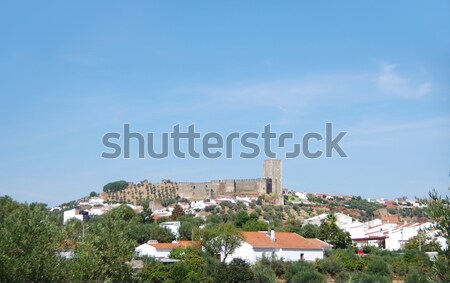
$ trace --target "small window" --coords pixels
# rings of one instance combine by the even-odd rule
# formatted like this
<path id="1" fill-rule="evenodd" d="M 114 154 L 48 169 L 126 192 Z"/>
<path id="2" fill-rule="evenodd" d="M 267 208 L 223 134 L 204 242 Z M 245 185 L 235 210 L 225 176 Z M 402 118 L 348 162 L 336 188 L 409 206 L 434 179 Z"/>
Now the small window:
<path id="1" fill-rule="evenodd" d="M 300 256 L 300 260 L 304 260 L 304 253 L 301 253 Z"/>

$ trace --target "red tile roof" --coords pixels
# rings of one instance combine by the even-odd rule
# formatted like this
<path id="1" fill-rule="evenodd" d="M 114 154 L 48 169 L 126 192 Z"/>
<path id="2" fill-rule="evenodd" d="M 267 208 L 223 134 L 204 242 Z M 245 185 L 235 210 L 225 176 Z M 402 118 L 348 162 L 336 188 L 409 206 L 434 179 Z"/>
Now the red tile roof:
<path id="1" fill-rule="evenodd" d="M 319 239 L 315 238 L 307 238 L 305 239 L 313 243 L 314 244 L 321 246 L 322 248 L 333 247 L 333 246 Z"/>
<path id="2" fill-rule="evenodd" d="M 243 237 L 245 242 L 246 242 L 255 248 L 274 248 L 293 249 L 316 250 L 321 250 L 323 246 L 317 242 L 310 239 L 307 239 L 295 233 L 283 232 L 275 232 L 275 241 L 272 241 L 268 235 L 264 232 L 242 232 Z"/>

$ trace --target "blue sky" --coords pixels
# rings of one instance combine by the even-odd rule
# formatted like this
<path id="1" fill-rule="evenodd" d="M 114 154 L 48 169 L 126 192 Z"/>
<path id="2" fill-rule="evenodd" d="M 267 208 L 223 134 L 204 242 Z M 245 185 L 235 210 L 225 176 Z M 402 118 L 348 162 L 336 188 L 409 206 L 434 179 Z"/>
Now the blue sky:
<path id="1" fill-rule="evenodd" d="M 121 131 L 124 123 L 130 123 L 132 130 L 143 133 L 169 132 L 176 123 L 185 129 L 192 123 L 202 133 L 214 131 L 227 135 L 232 132 L 261 132 L 268 122 L 276 133 L 292 132 L 297 139 L 311 131 L 323 133 L 326 122 L 332 122 L 336 131 L 349 131 L 341 143 L 349 158 L 284 159 L 284 187 L 300 191 L 352 194 L 368 197 L 424 196 L 432 188 L 448 195 L 450 163 L 450 3 L 446 1 L 378 1 L 370 3 L 359 1 L 284 1 L 280 3 L 269 1 L 138 1 L 131 2 L 115 1 L 12 1 L 0 3 L 0 95 L 3 107 L 0 116 L 1 139 L 0 192 L 21 201 L 40 201 L 53 205 L 97 191 L 107 182 L 122 179 L 136 182 L 145 179 L 156 182 L 164 178 L 180 181 L 261 177 L 264 155 L 254 159 L 179 159 L 172 156 L 162 160 L 133 158 L 108 160 L 100 157 L 105 148 L 101 143 L 102 135 L 112 131 Z"/>

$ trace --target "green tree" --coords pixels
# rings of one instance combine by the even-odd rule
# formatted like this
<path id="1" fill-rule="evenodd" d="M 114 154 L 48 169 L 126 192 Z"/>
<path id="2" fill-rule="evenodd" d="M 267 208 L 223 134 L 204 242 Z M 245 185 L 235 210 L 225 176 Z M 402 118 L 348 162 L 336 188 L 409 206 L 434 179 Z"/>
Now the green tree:
<path id="1" fill-rule="evenodd" d="M 119 181 L 111 182 L 105 185 L 104 184 L 103 191 L 106 192 L 114 192 L 122 190 L 128 187 L 129 183 L 123 180 L 121 180 Z"/>
<path id="2" fill-rule="evenodd" d="M 245 231 L 266 231 L 268 227 L 267 223 L 266 223 L 262 221 L 249 220 L 251 221 L 247 221 L 242 227 L 242 230 Z"/>
<path id="3" fill-rule="evenodd" d="M 192 240 L 192 234 L 194 229 L 194 225 L 190 222 L 186 221 L 182 221 L 178 232 L 179 234 L 179 239 L 182 240 Z"/>
<path id="4" fill-rule="evenodd" d="M 198 232 L 200 236 L 201 242 L 205 249 L 207 253 L 214 257 L 219 255 L 223 255 L 222 260 L 224 262 L 228 256 L 232 254 L 237 248 L 241 246 L 242 242 L 242 235 L 235 226 L 229 223 L 225 223 L 223 224 L 215 225 L 208 227 L 202 229 Z"/>
<path id="5" fill-rule="evenodd" d="M 435 189 L 434 189 L 429 192 L 429 199 L 424 199 L 418 200 L 423 204 L 427 206 L 426 210 L 427 216 L 436 222 L 436 227 L 440 232 L 442 236 L 446 238 L 448 243 L 450 243 L 450 204 L 449 195 L 443 198 L 439 195 Z"/>
<path id="6" fill-rule="evenodd" d="M 60 266 L 61 259 L 58 254 L 59 246 L 62 241 L 61 230 L 53 215 L 47 211 L 46 205 L 37 203 L 27 204 L 20 204 L 14 201 L 9 197 L 0 197 L 0 282 L 40 282 L 61 281 L 63 276 L 58 268 Z"/>
<path id="7" fill-rule="evenodd" d="M 405 245 L 405 249 L 410 250 L 418 250 L 426 252 L 437 252 L 441 251 L 441 246 L 439 242 L 434 238 L 424 233 L 420 233 L 416 236 L 415 236 L 408 240 L 408 241 Z"/>
<path id="8" fill-rule="evenodd" d="M 117 221 L 121 220 L 125 221 L 129 221 L 133 219 L 138 220 L 139 218 L 136 212 L 135 212 L 127 205 L 121 205 L 119 206 L 114 208 L 103 215 L 103 218 L 106 218 Z"/>
<path id="9" fill-rule="evenodd" d="M 134 254 L 135 242 L 127 237 L 125 232 L 129 227 L 127 221 L 119 219 L 105 217 L 91 222 L 90 221 L 88 229 L 84 237 L 75 250 L 74 256 L 71 263 L 71 277 L 69 281 L 96 282 L 122 282 L 131 281 L 132 277 L 132 271 L 127 262 L 131 260 Z"/>
<path id="10" fill-rule="evenodd" d="M 247 222 L 248 222 L 250 218 L 247 212 L 243 210 L 241 210 L 237 212 L 236 215 L 234 222 L 236 226 L 236 227 L 240 228 Z"/>
<path id="11" fill-rule="evenodd" d="M 330 216 L 325 222 L 321 224 L 317 232 L 317 237 L 322 240 L 330 244 L 335 248 L 344 249 L 351 246 L 352 242 L 349 233 L 345 232 L 336 225 L 334 216 Z"/>
<path id="12" fill-rule="evenodd" d="M 167 207 L 172 204 L 176 202 L 176 200 L 172 198 L 160 198 L 160 204 L 165 207 Z"/>

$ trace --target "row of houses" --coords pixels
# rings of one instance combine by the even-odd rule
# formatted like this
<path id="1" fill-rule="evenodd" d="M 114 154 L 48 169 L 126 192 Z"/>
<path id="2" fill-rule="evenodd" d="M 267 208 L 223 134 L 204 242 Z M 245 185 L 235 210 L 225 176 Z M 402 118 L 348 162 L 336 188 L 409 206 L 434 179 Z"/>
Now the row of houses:
<path id="1" fill-rule="evenodd" d="M 105 203 L 103 199 L 96 197 L 91 199 L 87 202 L 80 202 L 77 207 L 84 207 L 84 209 L 76 208 L 69 210 L 63 211 L 63 223 L 65 223 L 71 219 L 76 219 L 81 221 L 85 221 L 90 218 L 100 216 L 109 211 L 121 205 L 122 204 L 109 204 Z M 143 206 L 135 206 L 130 204 L 126 204 L 137 213 L 139 213 L 143 210 Z"/>
<path id="2" fill-rule="evenodd" d="M 288 261 L 295 261 L 300 260 L 313 261 L 324 258 L 324 251 L 333 247 L 325 242 L 315 238 L 305 238 L 295 233 L 271 231 L 269 234 L 267 231 L 261 231 L 259 232 L 242 232 L 243 241 L 239 248 L 232 254 L 225 258 L 223 253 L 217 256 L 222 260 L 225 259 L 225 262 L 229 262 L 236 258 L 240 258 L 252 264 L 264 256 L 270 256 L 274 255 L 278 258 L 282 258 Z M 135 248 L 135 251 L 138 257 L 153 257 L 160 260 L 167 260 L 172 249 L 179 248 L 186 248 L 191 246 L 202 247 L 199 241 L 175 241 L 171 243 L 159 243 L 150 239 L 150 241 Z"/>
<path id="3" fill-rule="evenodd" d="M 448 245 L 445 238 L 438 235 L 437 231 L 433 227 L 433 223 L 430 222 L 420 223 L 415 222 L 409 223 L 399 221 L 398 216 L 388 216 L 365 222 L 354 221 L 351 216 L 346 215 L 342 213 L 335 213 L 337 227 L 349 233 L 352 240 L 358 247 L 369 246 L 375 246 L 393 251 L 402 249 L 407 242 L 412 238 L 416 236 L 420 233 L 425 233 L 430 237 L 436 239 L 440 244 L 442 249 L 446 249 Z M 322 214 L 317 216 L 309 218 L 304 221 L 305 224 L 319 225 L 326 220 L 329 214 Z"/>

